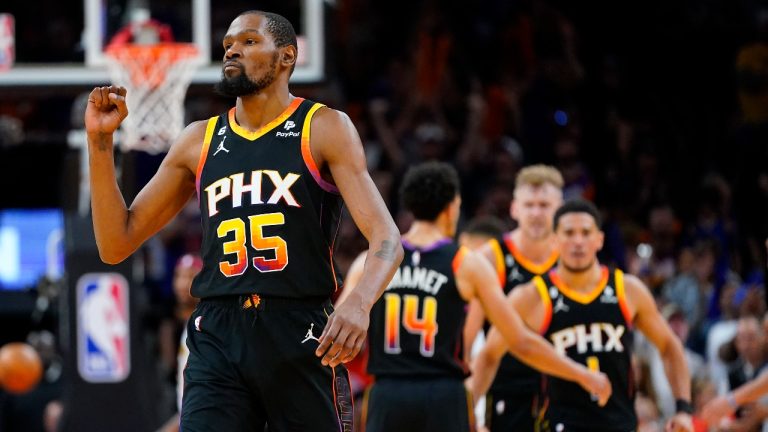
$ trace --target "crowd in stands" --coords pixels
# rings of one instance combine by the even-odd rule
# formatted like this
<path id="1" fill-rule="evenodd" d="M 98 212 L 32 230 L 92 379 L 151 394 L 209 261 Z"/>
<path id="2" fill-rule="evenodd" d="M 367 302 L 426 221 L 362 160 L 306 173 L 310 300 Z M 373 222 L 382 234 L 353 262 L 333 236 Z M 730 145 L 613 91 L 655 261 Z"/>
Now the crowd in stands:
<path id="1" fill-rule="evenodd" d="M 686 347 L 697 409 L 717 394 L 723 394 L 756 376 L 768 361 L 765 283 L 768 219 L 768 7 L 756 2 L 709 1 L 681 4 L 653 1 L 589 4 L 549 0 L 459 2 L 339 0 L 327 6 L 327 78 L 323 83 L 293 86 L 293 93 L 348 112 L 362 139 L 370 172 L 402 230 L 411 222 L 396 199 L 398 185 L 407 166 L 430 159 L 451 162 L 459 169 L 463 190 L 462 226 L 476 218 L 495 218 L 510 229 L 509 207 L 516 172 L 525 165 L 542 162 L 557 167 L 565 177 L 565 196 L 591 199 L 603 211 L 606 242 L 600 260 L 641 277 L 654 293 L 662 313 Z M 176 321 L 171 280 L 176 259 L 199 248 L 199 221 L 193 201 L 176 222 L 144 247 L 149 265 L 146 284 L 156 318 L 152 325 L 164 330 L 166 342 L 179 339 L 167 325 Z M 12 94 L 0 99 L 0 151 L 23 145 L 24 139 L 53 140 L 71 127 L 66 97 L 48 95 L 31 101 Z M 637 405 L 643 432 L 659 430 L 673 405 L 657 353 L 638 340 L 636 375 L 641 396 Z M 348 216 L 340 228 L 335 257 L 342 274 L 366 244 Z M 218 114 L 230 104 L 206 89 L 192 88 L 186 102 L 190 121 Z M 727 430 L 756 431 L 768 415 L 768 405 L 743 406 Z M 242 2 L 213 8 L 212 47 L 216 48 L 230 18 L 251 7 Z M 76 41 L 55 29 L 76 27 L 61 17 L 46 27 L 58 36 L 27 39 L 26 44 L 72 43 L 58 52 L 77 58 Z M 160 347 L 169 383 L 175 378 L 173 351 Z M 34 50 L 19 50 L 18 61 L 36 55 Z M 35 9 L 54 14 L 55 6 Z"/>

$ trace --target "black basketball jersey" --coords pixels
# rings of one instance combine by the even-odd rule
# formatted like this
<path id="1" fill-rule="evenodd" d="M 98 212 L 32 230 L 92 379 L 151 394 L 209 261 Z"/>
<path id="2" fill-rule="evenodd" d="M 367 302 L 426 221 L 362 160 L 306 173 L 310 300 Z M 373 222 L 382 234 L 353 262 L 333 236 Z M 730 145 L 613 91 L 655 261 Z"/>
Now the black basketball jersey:
<path id="1" fill-rule="evenodd" d="M 494 265 L 506 296 L 515 287 L 528 282 L 533 278 L 550 270 L 557 262 L 559 255 L 555 250 L 545 263 L 538 265 L 532 262 L 521 254 L 514 244 L 510 233 L 506 233 L 501 237 L 489 241 L 495 256 Z M 540 389 L 541 373 L 507 353 L 502 359 L 498 371 L 490 389 L 491 393 L 501 391 L 529 395 L 536 393 Z"/>
<path id="2" fill-rule="evenodd" d="M 457 290 L 455 273 L 468 250 L 460 247 L 449 238 L 427 247 L 418 248 L 403 240 L 404 258 L 387 288 L 372 309 L 369 331 L 369 351 L 368 372 L 375 376 L 447 376 L 462 379 L 468 375 L 468 369 L 463 359 L 463 330 L 467 306 Z"/>
<path id="3" fill-rule="evenodd" d="M 310 151 L 310 127 L 312 116 L 323 105 L 299 98 L 295 98 L 282 114 L 256 131 L 250 132 L 238 125 L 233 107 L 228 113 L 209 119 L 196 177 L 203 231 L 202 257 L 204 264 L 192 287 L 192 295 L 202 298 L 216 296 L 256 293 L 263 295 L 292 298 L 313 297 L 329 297 L 340 283 L 334 269 L 333 248 L 343 203 L 336 187 L 322 179 Z"/>
<path id="4" fill-rule="evenodd" d="M 602 277 L 597 287 L 589 294 L 574 292 L 564 285 L 554 270 L 533 279 L 545 307 L 545 316 L 542 333 L 554 346 L 558 352 L 607 375 L 614 391 L 606 406 L 601 408 L 578 384 L 552 377 L 546 377 L 549 400 L 548 416 L 552 429 L 556 431 L 558 423 L 587 430 L 597 425 L 602 429 L 630 431 L 637 427 L 637 420 L 634 408 L 635 391 L 631 366 L 631 354 L 633 341 L 632 318 L 626 303 L 623 274 L 619 269 L 611 273 L 606 267 L 602 267 Z"/>

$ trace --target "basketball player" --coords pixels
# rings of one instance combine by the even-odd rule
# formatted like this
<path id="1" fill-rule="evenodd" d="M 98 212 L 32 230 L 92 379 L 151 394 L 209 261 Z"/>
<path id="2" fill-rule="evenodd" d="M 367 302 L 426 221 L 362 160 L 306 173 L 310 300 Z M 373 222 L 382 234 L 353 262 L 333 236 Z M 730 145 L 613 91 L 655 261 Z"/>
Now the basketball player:
<path id="1" fill-rule="evenodd" d="M 368 370 L 375 378 L 365 409 L 366 431 L 430 432 L 470 431 L 471 411 L 463 381 L 468 372 L 463 359 L 463 330 L 466 302 L 477 296 L 493 322 L 497 323 L 516 355 L 547 372 L 578 383 L 588 391 L 600 395 L 605 401 L 611 393 L 604 374 L 592 373 L 585 367 L 557 354 L 545 340 L 526 329 L 515 312 L 507 307 L 491 266 L 479 255 L 467 248 L 458 246 L 453 240 L 460 211 L 459 182 L 456 172 L 449 164 L 431 162 L 412 168 L 404 178 L 401 193 L 404 206 L 413 213 L 415 220 L 408 232 L 402 236 L 405 257 L 389 286 L 373 308 L 369 333 L 369 356 Z M 348 282 L 354 284 L 361 269 L 358 265 L 349 270 Z"/>
<path id="2" fill-rule="evenodd" d="M 506 229 L 504 223 L 499 219 L 493 216 L 482 216 L 471 220 L 464 226 L 458 236 L 458 242 L 461 246 L 465 246 L 473 250 L 479 249 L 487 244 L 491 240 L 501 237 Z"/>
<path id="3" fill-rule="evenodd" d="M 618 270 L 610 271 L 598 263 L 596 255 L 604 243 L 597 209 L 587 201 L 568 201 L 556 211 L 553 221 L 556 243 L 560 253 L 559 262 L 554 269 L 513 290 L 508 297 L 512 306 L 520 313 L 528 327 L 537 330 L 550 341 L 558 352 L 605 374 L 610 378 L 614 392 L 605 407 L 599 408 L 589 395 L 573 384 L 556 377 L 547 377 L 548 408 L 545 421 L 539 424 L 540 429 L 560 432 L 583 431 L 632 431 L 638 427 L 634 406 L 634 385 L 630 363 L 633 332 L 636 327 L 658 348 L 665 366 L 665 371 L 677 401 L 677 414 L 671 418 L 667 426 L 667 431 L 691 431 L 690 379 L 682 346 L 658 311 L 653 297 L 639 279 Z M 486 345 L 473 362 L 473 375 L 468 384 L 474 394 L 481 394 L 489 385 L 507 347 L 498 330 L 492 328 Z"/>
<path id="4" fill-rule="evenodd" d="M 517 228 L 488 242 L 480 251 L 493 264 L 505 294 L 509 293 L 512 289 L 549 270 L 556 264 L 558 256 L 555 246 L 552 228 L 552 217 L 562 202 L 563 177 L 556 168 L 545 165 L 532 165 L 522 169 L 517 176 L 513 199 L 510 206 L 511 217 L 518 223 Z M 485 426 L 493 432 L 510 431 L 532 431 L 539 407 L 541 374 L 512 355 L 506 353 L 485 400 Z M 473 302 L 467 319 L 466 334 L 468 343 L 472 342 L 485 321 L 482 311 L 477 302 Z M 489 327 L 486 321 L 485 330 Z"/>
<path id="5" fill-rule="evenodd" d="M 236 105 L 226 114 L 190 124 L 172 146 L 156 174 L 127 209 L 115 180 L 112 135 L 127 114 L 124 88 L 100 87 L 91 92 L 85 117 L 89 148 L 94 228 L 100 255 L 108 264 L 122 261 L 177 214 L 192 194 L 198 193 L 204 233 L 202 250 L 203 268 L 193 283 L 192 294 L 202 300 L 187 324 L 189 359 L 184 375 L 181 429 L 187 432 L 207 430 L 263 431 L 265 422 L 271 431 L 301 430 L 324 431 L 350 430 L 352 412 L 346 369 L 337 366 L 357 355 L 366 335 L 370 310 L 403 257 L 398 231 L 366 169 L 362 146 L 355 128 L 345 114 L 290 94 L 288 84 L 298 54 L 293 26 L 281 15 L 259 11 L 246 11 L 234 19 L 223 39 L 224 57 L 222 80 L 216 87 L 221 94 L 237 97 Z M 371 245 L 362 280 L 334 313 L 328 299 L 339 283 L 334 269 L 333 247 L 343 199 L 347 201 L 350 214 Z"/>

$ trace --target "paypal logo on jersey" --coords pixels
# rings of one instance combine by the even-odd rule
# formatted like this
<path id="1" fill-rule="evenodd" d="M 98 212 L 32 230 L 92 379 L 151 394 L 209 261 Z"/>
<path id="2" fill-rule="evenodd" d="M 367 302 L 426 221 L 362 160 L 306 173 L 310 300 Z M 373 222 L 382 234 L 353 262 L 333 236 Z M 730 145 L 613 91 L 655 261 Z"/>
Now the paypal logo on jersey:
<path id="1" fill-rule="evenodd" d="M 294 132 L 290 130 L 296 126 L 295 122 L 289 120 L 284 123 L 284 129 L 288 132 L 285 132 L 277 131 L 275 136 L 278 137 L 298 137 L 301 135 L 300 132 Z"/>
<path id="2" fill-rule="evenodd" d="M 82 276 L 77 282 L 77 330 L 78 334 L 77 353 L 78 371 L 85 381 L 95 383 L 112 383 L 124 381 L 130 373 L 130 339 L 128 281 L 119 273 L 89 273 Z"/>

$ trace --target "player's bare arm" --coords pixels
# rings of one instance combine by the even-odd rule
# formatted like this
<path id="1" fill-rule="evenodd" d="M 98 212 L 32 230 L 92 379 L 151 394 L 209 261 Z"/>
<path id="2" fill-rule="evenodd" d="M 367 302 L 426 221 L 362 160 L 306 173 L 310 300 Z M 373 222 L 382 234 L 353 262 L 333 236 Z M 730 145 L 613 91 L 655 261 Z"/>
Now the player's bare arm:
<path id="1" fill-rule="evenodd" d="M 606 403 L 611 393 L 611 386 L 607 377 L 602 373 L 594 372 L 566 357 L 560 356 L 546 340 L 529 329 L 520 317 L 519 309 L 513 307 L 511 297 L 505 300 L 492 267 L 484 258 L 472 252 L 468 252 L 457 273 L 457 277 L 462 295 L 466 295 L 464 287 L 472 287 L 473 293 L 480 301 L 490 320 L 504 338 L 510 351 L 525 363 L 545 373 L 578 383 L 589 392 L 597 395 L 601 406 Z M 488 387 L 493 379 L 488 380 L 486 375 L 482 380 Z M 493 367 L 494 371 L 498 369 L 498 362 Z M 479 395 L 488 390 L 486 386 Z M 500 361 L 501 356 L 495 356 Z M 525 311 L 533 311 L 529 308 Z"/>
<path id="2" fill-rule="evenodd" d="M 311 153 L 323 176 L 333 181 L 339 189 L 354 221 L 369 243 L 369 251 L 366 256 L 363 275 L 357 285 L 331 316 L 323 333 L 316 354 L 323 357 L 322 362 L 333 366 L 350 360 L 355 357 L 362 347 L 369 323 L 370 310 L 393 275 L 403 256 L 399 233 L 380 194 L 367 171 L 362 144 L 355 128 L 350 119 L 343 113 L 330 109 L 321 109 L 314 117 L 311 128 Z"/>
<path id="3" fill-rule="evenodd" d="M 486 342 L 482 349 L 473 360 L 471 367 L 472 373 L 470 380 L 470 390 L 478 397 L 488 392 L 497 372 L 503 357 L 508 351 L 508 345 L 496 326 L 490 328 L 486 338 Z M 530 282 L 514 288 L 507 297 L 506 304 L 510 307 L 517 307 L 516 311 L 523 310 L 528 312 L 519 315 L 528 328 L 539 328 L 543 319 L 543 309 L 534 286 Z M 515 301 L 510 300 L 514 292 Z"/>
<path id="4" fill-rule="evenodd" d="M 120 262 L 130 255 L 146 240 L 157 232 L 180 211 L 195 190 L 195 171 L 205 131 L 205 122 L 194 122 L 186 128 L 171 148 L 157 172 L 128 207 L 125 202 L 116 181 L 113 156 L 113 133 L 128 114 L 125 99 L 128 95 L 125 89 L 112 86 L 94 88 L 90 94 L 85 115 L 85 120 L 89 149 L 91 196 L 94 229 L 101 260 L 112 264 Z"/>
<path id="5" fill-rule="evenodd" d="M 643 283 L 637 278 L 631 275 L 625 275 L 625 286 L 630 312 L 634 318 L 634 324 L 657 348 L 663 361 L 665 372 L 674 396 L 678 400 L 691 401 L 690 387 L 690 377 L 682 345 L 659 312 L 654 299 Z M 691 416 L 684 413 L 678 413 L 669 420 L 666 427 L 666 431 L 693 431 Z"/>
<path id="6" fill-rule="evenodd" d="M 734 413 L 738 407 L 755 402 L 768 392 L 768 372 L 764 372 L 754 379 L 724 395 L 718 396 L 707 403 L 702 410 L 702 417 L 704 421 L 713 426 L 717 426 L 722 419 Z"/>
<path id="7" fill-rule="evenodd" d="M 506 341 L 497 328 L 491 327 L 486 337 L 485 343 L 482 348 L 474 357 L 471 362 L 471 369 L 472 373 L 466 382 L 468 390 L 472 393 L 474 400 L 478 400 L 479 398 L 487 393 L 497 373 L 503 357 L 508 351 L 508 346 Z M 475 298 L 474 302 L 482 309 L 482 305 Z M 517 290 L 522 289 L 518 286 Z"/>
<path id="8" fill-rule="evenodd" d="M 471 358 L 472 346 L 479 333 L 483 326 L 485 316 L 480 303 L 477 299 L 474 299 L 469 302 L 463 333 L 463 337 L 465 342 L 464 351 L 464 356 L 468 362 Z"/>
<path id="9" fill-rule="evenodd" d="M 464 340 L 466 341 L 465 352 L 466 358 L 469 358 L 469 353 L 471 349 L 471 345 L 482 328 L 485 321 L 485 314 L 481 305 L 477 299 L 473 299 L 470 303 L 465 323 L 464 334 Z M 492 266 L 494 263 L 493 251 L 490 245 L 491 239 L 482 246 L 476 250 L 478 254 L 487 259 Z"/>
<path id="10" fill-rule="evenodd" d="M 343 290 L 335 302 L 335 306 L 338 306 L 346 300 L 350 293 L 359 283 L 361 277 L 362 277 L 366 258 L 368 251 L 364 251 L 356 257 L 348 269 L 343 285 Z"/>

